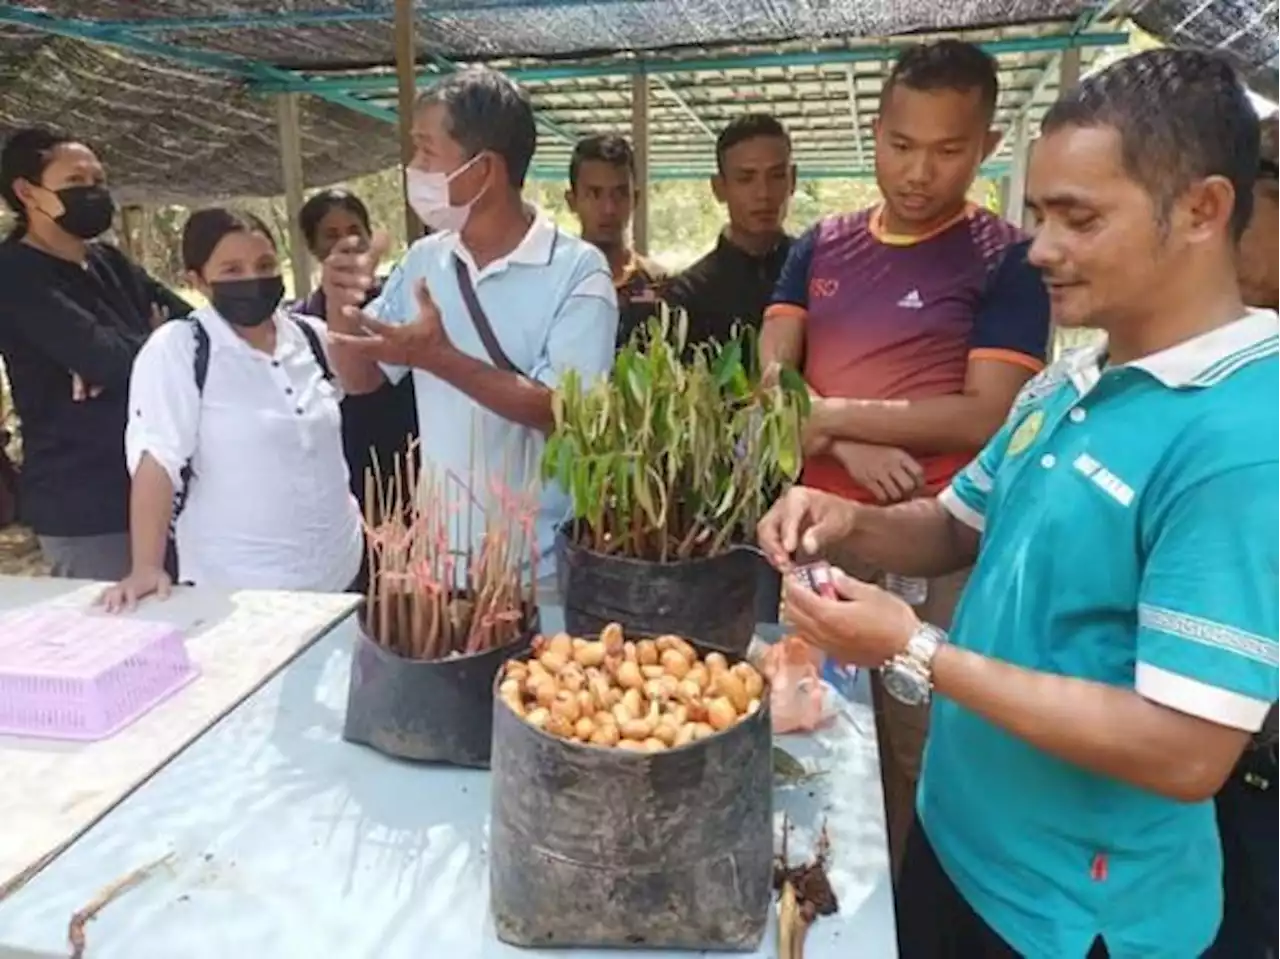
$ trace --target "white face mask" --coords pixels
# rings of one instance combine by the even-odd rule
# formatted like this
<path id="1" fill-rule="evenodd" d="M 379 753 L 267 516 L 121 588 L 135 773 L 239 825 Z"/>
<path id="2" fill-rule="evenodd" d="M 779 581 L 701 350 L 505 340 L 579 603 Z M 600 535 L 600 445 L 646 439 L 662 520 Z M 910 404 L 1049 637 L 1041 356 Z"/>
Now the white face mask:
<path id="1" fill-rule="evenodd" d="M 466 205 L 454 206 L 450 203 L 449 185 L 452 180 L 476 163 L 482 155 L 477 155 L 450 174 L 423 171 L 412 167 L 406 168 L 406 186 L 408 203 L 425 225 L 433 230 L 459 232 L 463 229 L 474 206 L 484 194 L 484 189 Z"/>

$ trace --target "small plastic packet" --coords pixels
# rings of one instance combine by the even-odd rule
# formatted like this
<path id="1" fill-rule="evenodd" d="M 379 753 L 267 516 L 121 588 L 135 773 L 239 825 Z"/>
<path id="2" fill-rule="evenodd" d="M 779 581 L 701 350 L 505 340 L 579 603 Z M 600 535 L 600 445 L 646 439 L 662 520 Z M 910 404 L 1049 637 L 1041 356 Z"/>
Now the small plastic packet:
<path id="1" fill-rule="evenodd" d="M 817 729 L 830 718 L 830 711 L 827 707 L 826 688 L 821 672 L 825 658 L 822 652 L 811 646 L 799 637 L 792 635 L 784 638 L 766 650 L 762 658 L 761 669 L 771 685 L 771 710 L 774 733 L 805 732 Z"/>

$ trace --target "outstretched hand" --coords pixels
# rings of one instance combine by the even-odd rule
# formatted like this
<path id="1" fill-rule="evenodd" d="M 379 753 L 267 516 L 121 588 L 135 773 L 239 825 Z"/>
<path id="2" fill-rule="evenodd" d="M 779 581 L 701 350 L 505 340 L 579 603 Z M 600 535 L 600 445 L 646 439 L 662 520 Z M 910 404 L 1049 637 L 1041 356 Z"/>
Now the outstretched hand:
<path id="1" fill-rule="evenodd" d="M 351 312 L 357 319 L 363 335 L 346 334 L 330 331 L 329 336 L 331 341 L 358 352 L 379 363 L 413 367 L 431 372 L 435 369 L 439 361 L 453 346 L 445 331 L 440 313 L 424 280 L 420 279 L 415 282 L 414 291 L 417 307 L 417 317 L 410 322 L 399 324 L 385 323 L 353 307 Z"/>
<path id="2" fill-rule="evenodd" d="M 355 320 L 376 284 L 376 268 L 391 247 L 387 232 L 378 230 L 367 243 L 359 236 L 347 236 L 336 243 L 322 264 L 321 283 L 329 310 Z"/>

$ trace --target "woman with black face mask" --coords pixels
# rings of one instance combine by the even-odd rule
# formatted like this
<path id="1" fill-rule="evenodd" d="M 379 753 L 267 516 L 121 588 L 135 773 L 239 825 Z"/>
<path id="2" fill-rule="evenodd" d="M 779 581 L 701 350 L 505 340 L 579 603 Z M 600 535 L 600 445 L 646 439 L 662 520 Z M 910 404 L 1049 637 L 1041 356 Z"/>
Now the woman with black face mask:
<path id="1" fill-rule="evenodd" d="M 100 162 L 90 148 L 70 137 L 33 127 L 13 133 L 0 151 L 0 196 L 15 215 L 17 225 L 0 244 L 0 355 L 4 356 L 22 429 L 24 457 L 19 483 L 20 518 L 33 528 L 54 575 L 115 581 L 128 571 L 128 480 L 123 451 L 128 381 L 133 361 L 151 329 L 164 315 L 185 315 L 191 307 L 159 284 L 112 246 L 95 240 L 111 227 L 115 207 Z"/>
<path id="2" fill-rule="evenodd" d="M 181 251 L 191 284 L 211 303 L 184 320 L 169 323 L 155 331 L 136 359 L 130 384 L 125 450 L 132 481 L 130 512 L 133 567 L 126 579 L 102 595 L 108 610 L 127 608 L 149 594 L 167 595 L 171 584 L 164 567 L 165 542 L 172 524 L 175 533 L 180 579 L 202 586 L 341 592 L 352 584 L 362 563 L 363 545 L 360 514 L 350 490 L 343 452 L 339 406 L 342 394 L 329 362 L 323 323 L 280 308 L 285 291 L 277 249 L 268 228 L 257 218 L 217 207 L 194 212 L 184 228 Z"/>

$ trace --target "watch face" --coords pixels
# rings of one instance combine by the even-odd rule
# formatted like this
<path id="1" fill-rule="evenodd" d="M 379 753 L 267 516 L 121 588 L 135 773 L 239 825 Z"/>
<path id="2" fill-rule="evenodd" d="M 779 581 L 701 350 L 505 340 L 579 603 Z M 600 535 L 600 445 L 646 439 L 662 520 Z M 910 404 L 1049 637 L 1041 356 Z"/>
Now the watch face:
<path id="1" fill-rule="evenodd" d="M 928 698 L 928 684 L 923 678 L 911 671 L 897 666 L 890 666 L 883 671 L 882 677 L 885 690 L 896 700 L 910 706 L 922 705 Z"/>

